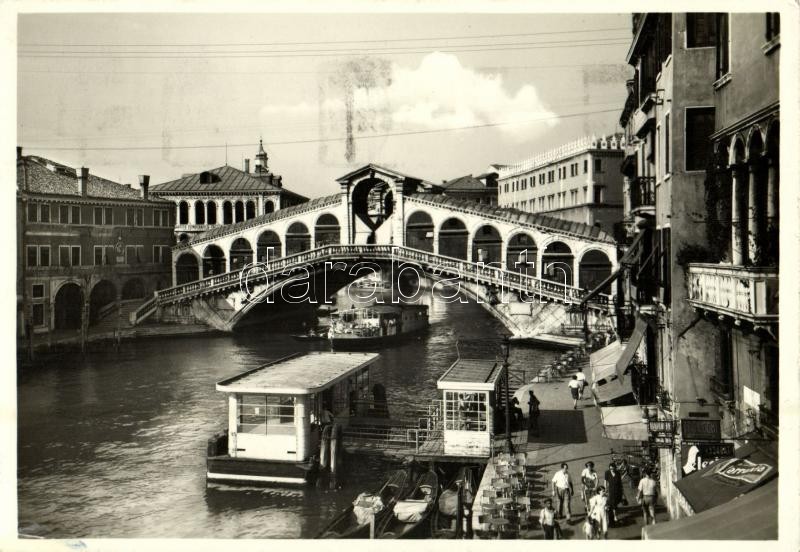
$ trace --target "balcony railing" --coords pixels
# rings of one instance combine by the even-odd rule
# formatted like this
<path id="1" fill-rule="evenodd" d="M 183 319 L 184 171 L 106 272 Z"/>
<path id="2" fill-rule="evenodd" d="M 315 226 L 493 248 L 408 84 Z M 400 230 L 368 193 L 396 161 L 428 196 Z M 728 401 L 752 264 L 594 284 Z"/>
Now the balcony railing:
<path id="1" fill-rule="evenodd" d="M 776 268 L 768 267 L 751 267 L 711 264 L 689 264 L 689 302 L 695 307 L 713 311 L 739 319 L 747 320 L 755 324 L 778 323 L 778 272 Z"/>
<path id="2" fill-rule="evenodd" d="M 732 400 L 732 388 L 730 382 L 724 381 L 714 376 L 709 377 L 710 391 L 722 399 L 728 401 Z"/>
<path id="3" fill-rule="evenodd" d="M 644 177 L 640 176 L 632 181 L 630 190 L 631 196 L 631 208 L 636 209 L 646 207 L 655 207 L 655 177 Z"/>

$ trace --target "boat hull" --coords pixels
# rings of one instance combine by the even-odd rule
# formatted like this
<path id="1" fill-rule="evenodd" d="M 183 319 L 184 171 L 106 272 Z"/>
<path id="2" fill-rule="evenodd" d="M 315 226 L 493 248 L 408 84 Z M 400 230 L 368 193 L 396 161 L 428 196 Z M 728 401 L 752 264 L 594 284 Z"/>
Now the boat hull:
<path id="1" fill-rule="evenodd" d="M 233 458 L 227 455 L 207 457 L 207 481 L 228 484 L 259 485 L 272 485 L 277 484 L 302 485 L 310 482 L 316 477 L 317 469 L 317 462 L 289 462 L 253 459 L 239 458 Z"/>

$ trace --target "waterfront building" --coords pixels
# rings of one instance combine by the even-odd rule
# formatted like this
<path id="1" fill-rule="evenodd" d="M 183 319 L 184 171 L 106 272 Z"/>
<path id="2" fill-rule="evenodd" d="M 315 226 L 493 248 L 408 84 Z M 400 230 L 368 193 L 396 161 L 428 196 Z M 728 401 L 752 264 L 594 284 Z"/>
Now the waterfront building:
<path id="1" fill-rule="evenodd" d="M 459 199 L 490 205 L 497 205 L 498 187 L 498 173 L 490 171 L 474 177 L 472 174 L 445 181 L 440 185 L 436 187 L 443 195 Z"/>
<path id="2" fill-rule="evenodd" d="M 660 470 L 661 493 L 673 519 L 694 515 L 732 498 L 728 493 L 714 493 L 711 501 L 697 476 L 708 473 L 710 462 L 748 462 L 759 467 L 748 480 L 776 487 L 778 424 L 778 334 L 779 22 L 777 14 L 736 13 L 634 14 L 634 37 L 626 60 L 636 71 L 620 121 L 626 131 L 625 174 L 625 218 L 630 240 L 619 275 L 618 330 L 629 341 L 617 368 L 626 371 L 637 403 L 648 406 L 650 435 Z M 776 499 L 766 505 L 777 515 Z"/>
<path id="3" fill-rule="evenodd" d="M 217 226 L 242 222 L 273 211 L 306 202 L 308 198 L 284 188 L 281 176 L 273 174 L 268 168 L 268 156 L 260 140 L 252 172 L 249 159 L 245 159 L 243 171 L 227 165 L 197 173 L 185 175 L 178 179 L 152 186 L 152 193 L 173 202 L 176 210 L 175 234 L 180 242 Z"/>
<path id="4" fill-rule="evenodd" d="M 510 207 L 533 213 L 544 213 L 557 218 L 599 227 L 612 234 L 615 226 L 622 218 L 623 197 L 622 180 L 619 170 L 623 157 L 623 138 L 620 134 L 607 137 L 584 137 L 551 150 L 539 153 L 525 160 L 500 167 L 498 181 L 498 204 L 502 207 Z"/>
<path id="5" fill-rule="evenodd" d="M 119 315 L 119 310 L 137 306 L 155 291 L 171 285 L 171 248 L 175 242 L 173 232 L 174 218 L 171 202 L 149 196 L 149 176 L 139 176 L 140 190 L 89 173 L 89 168 L 72 168 L 42 157 L 22 154 L 22 148 L 17 147 L 17 230 L 18 238 L 17 279 L 19 335 L 27 335 L 27 328 L 35 333 L 83 329 Z"/>

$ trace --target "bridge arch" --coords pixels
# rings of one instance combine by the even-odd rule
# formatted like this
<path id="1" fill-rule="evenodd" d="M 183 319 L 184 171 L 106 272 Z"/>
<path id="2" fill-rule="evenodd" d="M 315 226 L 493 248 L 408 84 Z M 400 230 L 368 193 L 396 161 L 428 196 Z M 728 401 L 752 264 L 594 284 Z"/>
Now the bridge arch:
<path id="1" fill-rule="evenodd" d="M 482 262 L 488 264 L 492 263 L 502 264 L 502 253 L 503 241 L 500 233 L 495 226 L 488 224 L 484 224 L 477 228 L 473 234 L 472 245 L 472 262 Z"/>
<path id="2" fill-rule="evenodd" d="M 282 255 L 282 245 L 280 237 L 274 230 L 267 230 L 258 235 L 257 241 L 257 262 L 267 262 L 274 259 L 280 258 Z"/>
<path id="3" fill-rule="evenodd" d="M 467 260 L 468 258 L 468 247 L 469 235 L 466 224 L 459 217 L 450 217 L 443 221 L 439 229 L 438 249 L 437 254 L 445 256 Z"/>
<path id="4" fill-rule="evenodd" d="M 311 247 L 311 236 L 307 227 L 303 222 L 296 221 L 290 225 L 286 231 L 285 239 L 287 256 L 309 250 Z"/>
<path id="5" fill-rule="evenodd" d="M 203 202 L 199 200 L 197 200 L 194 205 L 195 217 L 195 224 L 205 224 L 205 206 Z"/>
<path id="6" fill-rule="evenodd" d="M 99 314 L 100 310 L 116 301 L 117 297 L 117 292 L 116 287 L 112 281 L 104 279 L 96 283 L 91 290 L 89 298 L 89 323 L 94 324 L 99 318 Z"/>
<path id="7" fill-rule="evenodd" d="M 229 252 L 230 266 L 229 271 L 241 270 L 246 264 L 252 263 L 253 259 L 253 250 L 249 241 L 243 237 L 239 237 L 231 243 Z"/>
<path id="8" fill-rule="evenodd" d="M 604 251 L 597 249 L 589 249 L 580 254 L 578 266 L 578 277 L 577 286 L 587 290 L 593 290 L 604 280 L 611 275 L 612 269 L 612 264 L 608 256 Z M 605 293 L 609 293 L 610 285 L 609 287 L 601 292 Z"/>
<path id="9" fill-rule="evenodd" d="M 432 253 L 434 249 L 434 226 L 432 218 L 428 212 L 422 210 L 418 210 L 411 213 L 407 220 L 405 228 L 405 242 L 408 247 L 425 251 Z"/>
<path id="10" fill-rule="evenodd" d="M 541 278 L 557 282 L 562 283 L 566 280 L 566 285 L 573 285 L 574 279 L 574 256 L 570 247 L 562 241 L 558 240 L 553 240 L 548 243 L 543 252 L 542 257 Z"/>
<path id="11" fill-rule="evenodd" d="M 223 224 L 233 224 L 233 210 L 232 205 L 230 201 L 224 201 L 222 206 L 223 216 Z"/>
<path id="12" fill-rule="evenodd" d="M 184 225 L 189 224 L 189 204 L 185 201 L 180 201 L 178 205 L 178 223 Z"/>
<path id="13" fill-rule="evenodd" d="M 135 277 L 137 278 L 132 278 L 126 281 L 122 288 L 121 296 L 122 300 L 137 299 L 144 298 L 146 294 L 144 282 L 141 278 Z"/>
<path id="14" fill-rule="evenodd" d="M 188 251 L 181 254 L 176 261 L 176 285 L 179 285 L 200 279 L 200 270 L 199 261 L 197 256 L 193 251 Z"/>
<path id="15" fill-rule="evenodd" d="M 65 329 L 78 329 L 81 327 L 83 306 L 83 290 L 79 284 L 71 281 L 62 284 L 58 289 L 55 295 L 54 304 L 54 329 L 58 330 Z"/>
<path id="16" fill-rule="evenodd" d="M 315 230 L 314 241 L 315 247 L 321 247 L 327 245 L 337 245 L 341 243 L 341 228 L 338 220 L 333 214 L 325 213 L 319 216 L 316 221 L 314 226 Z"/>
<path id="17" fill-rule="evenodd" d="M 226 261 L 224 252 L 220 247 L 214 244 L 209 244 L 205 249 L 203 255 L 203 277 L 207 277 L 224 273 L 226 270 Z"/>
<path id="18" fill-rule="evenodd" d="M 506 266 L 507 270 L 523 273 L 532 276 L 536 276 L 538 268 L 536 265 L 538 249 L 536 242 L 532 235 L 527 232 L 521 231 L 512 235 L 508 240 L 506 248 Z"/>

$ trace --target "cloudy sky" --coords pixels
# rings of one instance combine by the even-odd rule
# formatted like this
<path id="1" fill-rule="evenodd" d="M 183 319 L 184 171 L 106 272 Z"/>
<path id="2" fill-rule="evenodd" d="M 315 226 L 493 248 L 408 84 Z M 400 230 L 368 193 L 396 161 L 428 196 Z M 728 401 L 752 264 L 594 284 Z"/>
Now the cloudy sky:
<path id="1" fill-rule="evenodd" d="M 70 165 L 86 165 L 93 173 L 122 182 L 135 182 L 137 174 L 151 174 L 151 181 L 161 182 L 225 164 L 242 168 L 244 158 L 252 158 L 262 137 L 270 157 L 270 169 L 282 175 L 286 187 L 312 197 L 336 192 L 335 178 L 371 161 L 434 182 L 484 171 L 489 163 L 510 163 L 583 135 L 615 133 L 630 70 L 624 64 L 631 28 L 630 15 L 344 14 L 197 14 L 39 14 L 19 16 L 18 141 L 27 153 L 42 155 Z"/>

